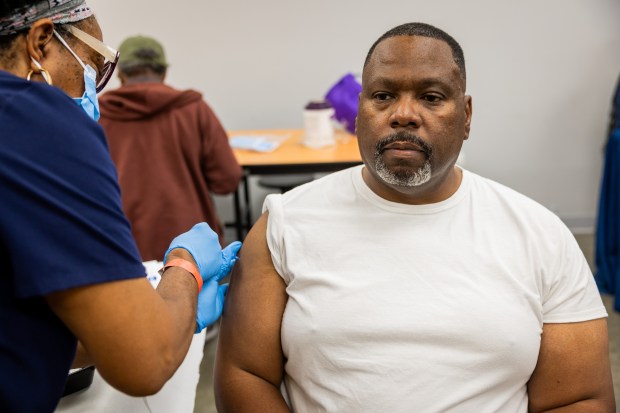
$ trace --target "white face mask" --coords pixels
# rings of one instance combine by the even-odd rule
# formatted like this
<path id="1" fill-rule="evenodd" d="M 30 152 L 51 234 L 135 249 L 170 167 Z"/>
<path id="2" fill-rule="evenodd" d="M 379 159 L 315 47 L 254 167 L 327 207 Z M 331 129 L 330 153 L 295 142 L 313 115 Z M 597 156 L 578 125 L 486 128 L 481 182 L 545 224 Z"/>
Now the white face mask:
<path id="1" fill-rule="evenodd" d="M 84 65 L 84 75 L 85 91 L 81 98 L 72 98 L 94 121 L 99 121 L 100 113 L 98 99 L 96 91 L 96 71 L 89 65 Z"/>

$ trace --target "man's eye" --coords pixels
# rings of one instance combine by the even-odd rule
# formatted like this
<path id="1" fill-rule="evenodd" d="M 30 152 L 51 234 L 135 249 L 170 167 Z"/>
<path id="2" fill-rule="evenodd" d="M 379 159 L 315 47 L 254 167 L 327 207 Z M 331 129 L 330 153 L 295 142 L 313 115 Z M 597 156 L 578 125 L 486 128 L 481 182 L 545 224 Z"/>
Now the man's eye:
<path id="1" fill-rule="evenodd" d="M 381 92 L 377 93 L 376 92 L 373 96 L 374 99 L 380 101 L 384 101 L 388 100 L 391 96 L 389 94 Z"/>
<path id="2" fill-rule="evenodd" d="M 440 101 L 441 99 L 441 97 L 436 95 L 425 95 L 424 94 L 423 99 L 430 103 L 436 103 Z"/>

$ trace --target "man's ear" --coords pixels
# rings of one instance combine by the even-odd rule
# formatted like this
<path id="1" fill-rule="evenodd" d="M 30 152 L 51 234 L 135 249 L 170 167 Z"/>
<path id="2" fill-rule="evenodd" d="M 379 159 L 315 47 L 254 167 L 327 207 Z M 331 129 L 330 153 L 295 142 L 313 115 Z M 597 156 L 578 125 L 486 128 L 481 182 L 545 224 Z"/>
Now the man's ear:
<path id="1" fill-rule="evenodd" d="M 357 135 L 358 123 L 358 117 L 356 114 L 355 121 L 355 126 L 354 130 L 356 136 Z M 358 95 L 358 112 L 359 114 L 359 109 L 361 98 L 361 91 Z"/>
<path id="2" fill-rule="evenodd" d="M 471 123 L 472 113 L 472 99 L 470 95 L 465 95 L 464 98 L 465 118 L 466 116 L 465 127 L 465 133 L 464 140 L 467 140 L 469 137 Z"/>
<path id="3" fill-rule="evenodd" d="M 50 19 L 44 18 L 36 21 L 31 27 L 28 32 L 27 39 L 27 49 L 30 56 L 38 61 L 43 60 L 45 56 L 44 49 L 45 47 L 53 37 L 54 24 Z M 31 63 L 36 73 L 39 70 Z"/>

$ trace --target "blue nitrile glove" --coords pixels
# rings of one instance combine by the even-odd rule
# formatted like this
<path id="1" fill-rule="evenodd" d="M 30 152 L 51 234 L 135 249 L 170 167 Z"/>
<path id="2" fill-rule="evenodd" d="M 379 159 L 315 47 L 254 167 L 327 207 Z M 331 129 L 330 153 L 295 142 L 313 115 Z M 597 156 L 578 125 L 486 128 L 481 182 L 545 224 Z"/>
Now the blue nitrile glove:
<path id="1" fill-rule="evenodd" d="M 228 288 L 228 284 L 219 285 L 214 279 L 211 279 L 205 283 L 198 297 L 197 313 L 196 320 L 196 327 L 195 334 L 200 333 L 203 329 L 217 321 L 221 315 L 224 304 L 224 298 Z"/>
<path id="2" fill-rule="evenodd" d="M 235 241 L 222 250 L 219 243 L 218 236 L 207 224 L 203 222 L 195 225 L 192 229 L 174 238 L 164 256 L 164 263 L 165 265 L 169 252 L 175 248 L 182 248 L 188 251 L 192 256 L 205 283 L 212 278 L 219 281 L 229 273 L 237 259 L 237 253 L 241 247 L 241 242 Z"/>

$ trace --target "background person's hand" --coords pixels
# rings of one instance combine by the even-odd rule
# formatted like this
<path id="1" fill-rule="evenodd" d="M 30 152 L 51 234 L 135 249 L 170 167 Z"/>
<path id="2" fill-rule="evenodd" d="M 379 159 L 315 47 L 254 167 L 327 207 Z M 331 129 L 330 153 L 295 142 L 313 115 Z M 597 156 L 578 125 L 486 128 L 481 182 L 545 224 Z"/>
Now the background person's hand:
<path id="1" fill-rule="evenodd" d="M 196 320 L 196 327 L 195 334 L 200 333 L 203 329 L 217 321 L 221 315 L 223 309 L 225 296 L 228 288 L 228 284 L 218 285 L 217 281 L 212 279 L 204 283 L 203 288 L 198 297 L 197 313 Z"/>
<path id="2" fill-rule="evenodd" d="M 212 279 L 219 281 L 229 273 L 237 259 L 237 253 L 241 247 L 241 242 L 235 241 L 222 250 L 218 239 L 218 235 L 204 222 L 195 225 L 192 229 L 174 238 L 164 256 L 164 266 L 169 254 L 173 249 L 180 248 L 184 249 L 191 254 L 205 283 L 205 287 L 208 280 Z"/>

